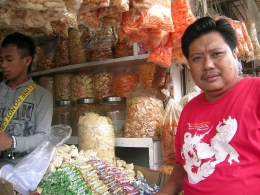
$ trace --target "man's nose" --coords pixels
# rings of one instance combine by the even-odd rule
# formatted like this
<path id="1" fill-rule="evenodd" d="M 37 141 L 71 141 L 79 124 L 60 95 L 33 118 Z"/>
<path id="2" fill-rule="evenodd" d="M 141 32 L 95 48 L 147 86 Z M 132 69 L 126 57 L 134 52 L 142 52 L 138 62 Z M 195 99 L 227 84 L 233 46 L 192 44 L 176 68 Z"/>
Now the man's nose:
<path id="1" fill-rule="evenodd" d="M 214 68 L 214 64 L 213 60 L 209 57 L 205 57 L 204 59 L 204 63 L 203 66 L 204 70 L 206 70 Z"/>

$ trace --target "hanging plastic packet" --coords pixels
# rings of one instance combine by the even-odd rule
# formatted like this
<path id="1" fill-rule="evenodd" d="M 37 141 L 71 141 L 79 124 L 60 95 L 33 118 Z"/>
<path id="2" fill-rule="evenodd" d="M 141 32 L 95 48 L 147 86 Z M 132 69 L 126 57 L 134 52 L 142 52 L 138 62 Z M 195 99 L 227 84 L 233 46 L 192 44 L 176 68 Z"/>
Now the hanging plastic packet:
<path id="1" fill-rule="evenodd" d="M 164 100 L 165 108 L 163 116 L 163 121 L 161 130 L 160 135 L 161 133 L 161 140 L 163 144 L 162 151 L 163 149 L 163 163 L 171 164 L 173 165 L 174 164 L 175 156 L 174 140 L 177 129 L 178 123 L 182 109 L 181 105 L 175 100 L 174 99 L 170 97 L 170 93 L 169 90 L 167 90 L 163 89 L 162 92 L 167 98 Z"/>
<path id="2" fill-rule="evenodd" d="M 180 101 L 181 106 L 183 107 L 192 99 L 201 93 L 201 89 L 197 86 L 194 86 L 194 92 L 188 93 L 187 95 L 183 96 L 181 100 Z"/>

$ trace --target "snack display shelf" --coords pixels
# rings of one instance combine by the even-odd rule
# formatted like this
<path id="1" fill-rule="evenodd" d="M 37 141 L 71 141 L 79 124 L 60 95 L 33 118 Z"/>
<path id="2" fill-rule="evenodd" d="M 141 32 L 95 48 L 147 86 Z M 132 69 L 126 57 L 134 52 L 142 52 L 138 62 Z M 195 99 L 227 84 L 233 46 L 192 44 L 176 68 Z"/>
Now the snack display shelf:
<path id="1" fill-rule="evenodd" d="M 29 76 L 33 77 L 38 76 L 49 75 L 57 73 L 69 72 L 90 71 L 97 71 L 97 70 L 106 68 L 109 69 L 113 69 L 116 71 L 121 71 L 121 69 L 125 69 L 127 67 L 132 67 L 132 68 L 146 62 L 148 57 L 149 57 L 149 54 L 138 54 L 138 45 L 134 43 L 133 48 L 133 55 L 131 56 L 116 58 L 97 61 L 93 61 L 80 64 L 76 64 L 59 67 L 49 69 L 40 71 L 31 72 L 30 71 Z"/>
<path id="2" fill-rule="evenodd" d="M 118 138 L 115 138 L 116 156 L 124 160 L 129 163 L 133 163 L 136 165 L 146 167 L 157 171 L 162 161 L 162 157 L 161 142 L 160 140 L 155 140 L 151 138 L 127 138 L 122 137 Z M 68 144 L 73 144 L 77 145 L 78 143 L 78 137 L 76 136 L 71 136 L 67 142 L 65 143 Z"/>

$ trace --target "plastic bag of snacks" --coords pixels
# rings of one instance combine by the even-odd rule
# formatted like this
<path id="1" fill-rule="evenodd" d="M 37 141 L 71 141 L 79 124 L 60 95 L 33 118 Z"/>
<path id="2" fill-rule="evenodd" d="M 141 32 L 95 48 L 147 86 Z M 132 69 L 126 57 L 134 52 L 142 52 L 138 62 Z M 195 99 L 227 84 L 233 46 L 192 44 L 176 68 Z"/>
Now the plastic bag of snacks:
<path id="1" fill-rule="evenodd" d="M 39 70 L 38 69 L 38 63 L 40 59 L 43 54 L 43 49 L 41 47 L 37 46 L 36 49 L 36 51 L 33 62 L 32 61 L 31 70 L 32 72 L 35 71 Z"/>
<path id="2" fill-rule="evenodd" d="M 129 5 L 128 0 L 110 0 L 110 4 L 109 7 L 105 7 L 101 8 L 98 10 L 99 18 L 102 18 L 108 15 L 110 15 L 120 12 L 124 12 L 129 11 Z"/>
<path id="3" fill-rule="evenodd" d="M 65 38 L 59 37 L 56 43 L 56 67 L 59 67 L 69 65 L 70 62 L 69 57 L 69 43 L 68 38 Z"/>
<path id="4" fill-rule="evenodd" d="M 171 44 L 172 47 L 181 47 L 180 40 L 184 32 L 189 25 L 193 23 L 196 19 L 191 10 L 191 8 L 188 0 L 176 0 L 171 3 L 171 7 L 172 13 L 171 11 L 173 22 L 174 20 L 174 32 L 172 32 L 171 31 L 169 40 L 170 39 L 168 44 Z M 178 43 L 176 46 L 176 42 L 178 41 Z"/>
<path id="5" fill-rule="evenodd" d="M 162 86 L 165 84 L 166 70 L 166 68 L 159 66 L 153 63 L 144 63 L 146 64 L 142 64 L 139 68 L 139 83 L 145 88 L 161 87 Z"/>
<path id="6" fill-rule="evenodd" d="M 133 45 L 130 45 L 129 41 L 127 40 L 129 39 L 126 39 L 122 41 L 118 41 L 116 45 L 115 46 L 115 57 L 120 57 L 133 56 L 134 52 L 133 54 Z"/>
<path id="7" fill-rule="evenodd" d="M 172 55 L 172 48 L 170 47 L 160 46 L 152 49 L 147 61 L 150 62 L 157 64 L 163 67 L 170 67 L 171 63 Z"/>
<path id="8" fill-rule="evenodd" d="M 168 31 L 172 31 L 174 30 L 172 18 L 171 13 L 171 0 L 155 0 L 151 2 L 152 1 L 133 0 L 133 7 L 139 11 L 140 13 L 141 11 L 142 19 L 140 25 L 141 28 L 157 28 Z"/>
<path id="9" fill-rule="evenodd" d="M 254 50 L 254 59 L 260 59 L 260 50 L 259 41 L 257 35 L 257 31 L 255 26 L 255 22 L 251 20 L 247 19 L 245 22 L 247 30 L 252 42 Z"/>
<path id="10" fill-rule="evenodd" d="M 69 54 L 70 62 L 72 65 L 75 64 L 79 64 L 83 63 L 87 61 L 86 50 L 82 45 L 82 41 L 81 38 L 84 32 L 82 31 L 84 30 L 74 29 L 70 29 L 69 34 Z"/>
<path id="11" fill-rule="evenodd" d="M 123 13 L 120 12 L 116 13 L 108 15 L 105 16 L 100 19 L 102 23 L 103 26 L 106 27 L 110 27 L 114 26 L 115 27 L 119 27 L 121 25 L 122 19 L 122 14 Z"/>
<path id="12" fill-rule="evenodd" d="M 93 10 L 95 11 L 87 11 L 86 13 L 86 11 L 79 14 L 78 17 L 79 21 L 80 21 L 86 26 L 89 28 L 94 29 L 92 30 L 97 30 L 99 26 L 100 22 L 100 19 L 98 17 L 98 10 Z"/>
<path id="13" fill-rule="evenodd" d="M 151 89 L 146 89 L 140 88 L 135 91 L 131 93 L 127 94 L 126 122 L 125 126 L 124 137 L 147 137 L 155 139 L 159 138 L 160 129 L 162 121 L 162 107 L 163 109 L 162 101 L 156 97 L 155 90 Z"/>
<path id="14" fill-rule="evenodd" d="M 138 74 L 130 73 L 122 73 L 115 76 L 114 75 L 113 82 L 113 92 L 115 96 L 125 97 L 127 93 L 132 92 L 133 92 L 139 80 L 139 78 Z"/>
<path id="15" fill-rule="evenodd" d="M 200 94 L 201 90 L 199 87 L 195 86 L 194 89 L 196 91 L 186 94 L 188 95 L 183 96 L 183 97 L 180 101 L 181 106 L 184 107 L 189 101 L 195 97 Z"/>
<path id="16" fill-rule="evenodd" d="M 149 39 L 146 44 L 150 47 L 148 48 L 153 48 L 157 47 L 161 45 L 162 46 L 166 45 L 166 44 L 168 41 L 170 34 L 171 33 L 160 29 L 148 29 L 149 37 Z"/>
<path id="17" fill-rule="evenodd" d="M 163 120 L 161 129 L 160 133 L 160 137 L 162 142 L 163 163 L 168 164 L 174 165 L 175 157 L 175 146 L 174 148 L 175 142 L 175 136 L 177 129 L 178 122 L 180 115 L 182 111 L 182 108 L 179 103 L 172 98 L 170 96 L 170 92 L 167 90 L 162 90 L 162 94 L 163 92 L 167 98 L 164 100 L 165 104 L 165 108 L 163 116 Z"/>
<path id="18" fill-rule="evenodd" d="M 96 10 L 103 7 L 109 7 L 110 0 L 92 0 L 94 1 L 90 0 L 92 1 L 88 0 L 83 0 L 79 9 L 79 13 L 81 13 L 87 11 L 91 11 Z"/>
<path id="19" fill-rule="evenodd" d="M 43 50 L 42 56 L 40 58 L 37 65 L 37 70 L 45 70 L 50 69 L 55 67 L 55 46 L 56 42 L 54 41 L 46 41 L 42 47 L 41 47 Z"/>
<path id="20" fill-rule="evenodd" d="M 238 42 L 237 41 L 238 57 L 239 59 L 247 61 L 251 61 L 254 57 L 254 55 L 253 46 L 250 38 L 248 35 L 245 25 L 243 21 L 233 20 L 230 18 L 223 16 L 219 16 L 217 15 L 213 18 L 216 20 L 220 19 L 224 19 L 228 20 L 231 25 L 236 32 L 236 35 Z"/>
<path id="21" fill-rule="evenodd" d="M 95 74 L 94 75 L 93 79 L 94 83 L 94 93 L 96 98 L 100 100 L 104 97 L 113 96 L 113 89 L 112 89 L 114 73 L 107 71 L 106 72 L 105 70 Z"/>

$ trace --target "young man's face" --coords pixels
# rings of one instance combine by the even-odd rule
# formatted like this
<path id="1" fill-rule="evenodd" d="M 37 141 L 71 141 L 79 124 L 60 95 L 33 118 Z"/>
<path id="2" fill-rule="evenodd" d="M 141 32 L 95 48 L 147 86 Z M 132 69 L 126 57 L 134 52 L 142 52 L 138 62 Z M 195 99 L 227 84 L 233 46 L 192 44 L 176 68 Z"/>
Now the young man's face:
<path id="1" fill-rule="evenodd" d="M 0 65 L 3 71 L 3 72 L 5 79 L 9 80 L 10 81 L 15 81 L 20 79 L 21 78 L 27 77 L 27 73 L 28 65 L 29 67 L 31 61 L 31 57 L 29 56 L 22 58 L 20 53 L 15 45 L 7 45 L 7 46 L 0 49 Z"/>
<path id="2" fill-rule="evenodd" d="M 189 47 L 189 55 L 188 60 L 194 82 L 205 92 L 207 101 L 212 101 L 222 95 L 226 92 L 233 86 L 237 79 L 238 73 L 237 61 L 237 57 L 234 51 L 231 51 L 230 47 L 226 44 L 223 38 L 220 34 L 216 32 L 206 34 L 196 39 L 192 42 Z"/>

